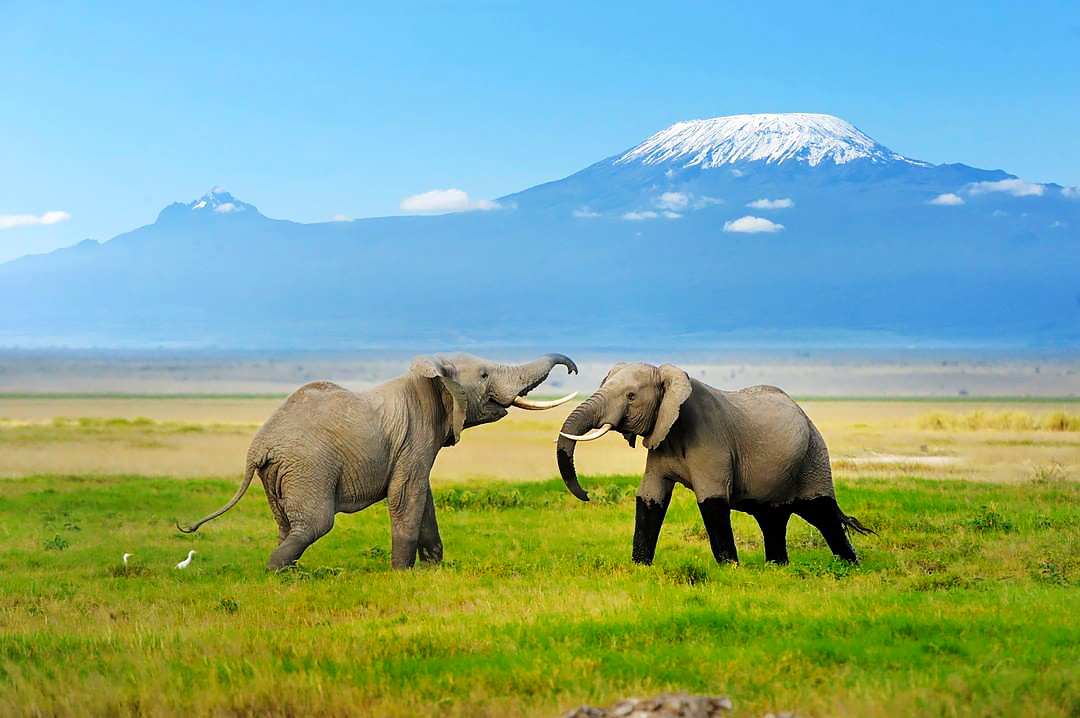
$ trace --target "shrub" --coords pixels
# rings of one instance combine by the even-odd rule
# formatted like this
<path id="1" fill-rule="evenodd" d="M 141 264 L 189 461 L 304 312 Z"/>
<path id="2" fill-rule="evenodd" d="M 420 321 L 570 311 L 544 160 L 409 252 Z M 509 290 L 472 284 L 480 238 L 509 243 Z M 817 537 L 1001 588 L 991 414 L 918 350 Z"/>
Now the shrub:
<path id="1" fill-rule="evenodd" d="M 216 609 L 228 614 L 235 614 L 239 612 L 239 604 L 234 598 L 228 597 L 223 597 L 216 606 Z"/>
<path id="2" fill-rule="evenodd" d="M 69 547 L 70 543 L 66 539 L 59 535 L 55 535 L 54 537 L 45 541 L 44 546 L 45 550 L 51 550 L 62 551 Z"/>
<path id="3" fill-rule="evenodd" d="M 1012 521 L 998 512 L 994 503 L 986 506 L 981 507 L 980 513 L 971 519 L 970 524 L 975 531 L 986 532 L 1003 532 L 1007 533 L 1013 529 L 1014 525 Z"/>

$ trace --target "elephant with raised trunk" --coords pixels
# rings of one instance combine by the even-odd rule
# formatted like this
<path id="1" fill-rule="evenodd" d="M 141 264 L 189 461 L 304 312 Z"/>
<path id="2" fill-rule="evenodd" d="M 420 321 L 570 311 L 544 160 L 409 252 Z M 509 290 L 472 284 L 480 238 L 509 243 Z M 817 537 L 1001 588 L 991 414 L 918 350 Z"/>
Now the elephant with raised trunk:
<path id="1" fill-rule="evenodd" d="M 648 452 L 643 480 L 638 488 L 632 561 L 650 565 L 675 483 L 682 484 L 694 491 L 715 558 L 720 563 L 739 560 L 729 517 L 732 509 L 752 514 L 763 533 L 766 561 L 787 564 L 786 527 L 791 514 L 799 515 L 821 532 L 834 555 L 856 564 L 858 559 L 846 532 L 871 533 L 858 520 L 843 513 L 836 502 L 827 448 L 818 430 L 798 405 L 784 392 L 772 386 L 756 386 L 732 392 L 711 388 L 673 365 L 619 364 L 611 370 L 597 391 L 570 413 L 561 430 L 556 451 L 560 472 L 569 491 L 585 502 L 589 498 L 578 482 L 573 458 L 576 442 L 597 439 L 612 428 L 623 435 L 632 447 L 640 435 Z"/>
<path id="2" fill-rule="evenodd" d="M 416 358 L 406 374 L 359 394 L 329 382 L 312 382 L 293 392 L 260 429 L 249 447 L 242 485 L 226 506 L 180 531 L 189 533 L 234 507 L 258 472 L 279 530 L 278 545 L 269 558 L 269 570 L 293 564 L 312 543 L 332 529 L 336 513 L 353 513 L 387 498 L 392 534 L 392 566 L 397 569 L 412 567 L 417 559 L 434 562 L 442 559 L 443 549 L 428 475 L 441 447 L 456 445 L 464 429 L 495 421 L 507 415 L 510 405 L 530 410 L 550 409 L 575 397 L 575 393 L 554 401 L 533 401 L 525 396 L 544 381 L 557 364 L 576 374 L 577 366 L 562 354 L 550 354 L 525 365 L 502 365 L 473 357 Z"/>

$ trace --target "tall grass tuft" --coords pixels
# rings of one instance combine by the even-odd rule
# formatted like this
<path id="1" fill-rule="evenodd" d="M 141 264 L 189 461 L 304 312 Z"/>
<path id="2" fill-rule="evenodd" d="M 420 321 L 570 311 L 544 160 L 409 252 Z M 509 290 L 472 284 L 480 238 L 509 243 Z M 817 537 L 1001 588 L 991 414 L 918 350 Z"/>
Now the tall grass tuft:
<path id="1" fill-rule="evenodd" d="M 915 418 L 915 427 L 921 430 L 940 431 L 981 431 L 985 430 L 1006 431 L 1039 431 L 1080 432 L 1080 415 L 1069 414 L 1062 410 L 1041 414 L 1018 410 L 993 411 L 980 409 L 966 412 L 932 411 Z"/>

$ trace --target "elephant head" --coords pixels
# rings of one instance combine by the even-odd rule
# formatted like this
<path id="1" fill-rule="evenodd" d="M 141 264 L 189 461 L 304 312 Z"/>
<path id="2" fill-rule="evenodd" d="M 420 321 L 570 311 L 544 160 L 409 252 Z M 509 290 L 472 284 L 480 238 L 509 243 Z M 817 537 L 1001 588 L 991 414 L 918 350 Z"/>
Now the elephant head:
<path id="1" fill-rule="evenodd" d="M 686 372 L 672 365 L 653 366 L 646 364 L 618 364 L 609 373 L 595 393 L 573 410 L 563 424 L 557 446 L 557 459 L 561 475 L 569 491 L 583 501 L 588 501 L 588 494 L 581 487 L 578 481 L 573 459 L 576 442 L 596 439 L 613 429 L 622 434 L 633 448 L 639 434 L 646 448 L 653 449 L 662 443 L 678 417 L 682 405 L 691 394 L 691 382 Z"/>
<path id="2" fill-rule="evenodd" d="M 538 401 L 527 399 L 526 394 L 546 380 L 555 365 L 564 365 L 570 374 L 577 373 L 577 368 L 573 361 L 561 354 L 548 354 L 532 362 L 518 365 L 501 364 L 465 355 L 443 358 L 418 357 L 413 362 L 411 370 L 414 375 L 437 382 L 452 427 L 446 445 L 456 444 L 463 429 L 495 421 L 507 415 L 510 405 L 529 410 L 551 409 L 576 397 L 576 392 L 556 400 Z"/>

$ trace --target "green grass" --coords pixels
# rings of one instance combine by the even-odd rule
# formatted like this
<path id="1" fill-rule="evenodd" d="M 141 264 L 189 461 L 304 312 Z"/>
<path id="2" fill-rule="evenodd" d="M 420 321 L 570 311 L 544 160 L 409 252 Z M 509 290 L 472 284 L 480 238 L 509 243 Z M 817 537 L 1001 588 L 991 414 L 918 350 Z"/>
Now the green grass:
<path id="1" fill-rule="evenodd" d="M 237 484 L 227 481 L 132 477 L 43 476 L 0 481 L 0 715 L 345 715 L 554 716 L 582 702 L 601 703 L 668 690 L 729 694 L 739 716 L 794 709 L 801 715 L 1077 716 L 1080 712 L 1080 619 L 1080 484 L 1054 478 L 1004 485 L 910 478 L 840 482 L 841 507 L 881 535 L 853 539 L 864 560 L 857 568 L 833 561 L 818 534 L 796 518 L 789 529 L 790 566 L 765 565 L 756 524 L 746 515 L 734 515 L 742 565 L 718 567 L 712 560 L 691 494 L 677 491 L 653 567 L 634 567 L 629 560 L 635 477 L 582 478 L 596 500 L 586 506 L 569 497 L 559 482 L 470 484 L 436 492 L 447 559 L 441 566 L 390 572 L 388 521 L 384 504 L 338 520 L 335 529 L 312 547 L 298 568 L 269 576 L 262 569 L 277 532 L 257 484 L 235 510 L 190 536 L 177 533 L 171 522 L 199 517 L 225 503 Z M 188 572 L 171 568 L 192 547 L 198 552 Z M 127 570 L 119 562 L 124 551 L 136 554 Z"/>

